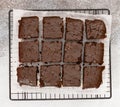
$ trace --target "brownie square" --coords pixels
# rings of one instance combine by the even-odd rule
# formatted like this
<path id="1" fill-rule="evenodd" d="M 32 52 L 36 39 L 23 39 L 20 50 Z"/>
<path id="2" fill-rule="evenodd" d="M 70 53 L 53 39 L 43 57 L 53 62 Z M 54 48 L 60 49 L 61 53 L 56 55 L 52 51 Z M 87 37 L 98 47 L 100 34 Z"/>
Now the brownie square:
<path id="1" fill-rule="evenodd" d="M 63 18 L 62 18 L 55 16 L 51 17 L 53 16 L 49 17 L 44 17 L 43 20 L 43 38 L 48 39 L 59 39 L 63 37 Z"/>
<path id="2" fill-rule="evenodd" d="M 34 38 L 38 38 L 39 34 L 39 18 L 36 16 L 33 16 L 29 17 L 22 17 L 20 21 L 19 19 L 19 32 L 18 37 L 23 39 Z"/>
<path id="3" fill-rule="evenodd" d="M 37 69 L 38 71 L 37 67 L 30 66 L 32 67 L 18 67 L 17 70 L 17 81 L 18 81 L 20 85 L 26 85 L 33 86 L 37 86 Z"/>
<path id="4" fill-rule="evenodd" d="M 88 88 L 99 88 L 100 84 L 101 86 L 102 80 L 102 72 L 105 68 L 105 66 L 86 66 L 88 67 L 84 67 L 83 76 L 83 89 Z"/>
<path id="5" fill-rule="evenodd" d="M 43 41 L 42 44 L 42 61 L 47 63 L 48 62 L 60 62 L 62 57 L 62 43 L 58 41 Z"/>
<path id="6" fill-rule="evenodd" d="M 61 87 L 61 66 L 59 65 L 42 65 L 40 68 L 40 85 L 41 87 L 48 86 L 54 86 Z"/>
<path id="7" fill-rule="evenodd" d="M 84 55 L 84 61 L 85 63 L 94 64 L 101 64 L 99 65 L 103 64 L 104 50 L 104 44 L 102 43 L 88 42 L 89 43 L 85 43 L 85 52 L 84 50 L 85 54 L 84 53 L 85 57 Z"/>
<path id="8" fill-rule="evenodd" d="M 80 72 L 81 72 L 80 68 L 81 69 L 80 65 L 76 64 L 71 64 L 67 65 L 68 64 L 64 65 L 63 66 L 63 86 L 80 86 L 80 82 L 81 78 L 80 80 L 81 77 Z"/>
<path id="9" fill-rule="evenodd" d="M 86 30 L 87 39 L 101 39 L 106 38 L 106 28 L 105 23 L 101 20 L 96 19 L 94 20 L 87 20 L 89 19 L 85 20 L 85 24 Z"/>
<path id="10" fill-rule="evenodd" d="M 78 19 L 66 18 L 66 40 L 82 40 L 83 36 L 83 21 Z"/>
<path id="11" fill-rule="evenodd" d="M 81 62 L 82 50 L 82 43 L 74 42 L 67 42 L 65 43 L 64 54 L 65 52 L 64 57 L 64 62 L 73 62 L 80 63 Z"/>
<path id="12" fill-rule="evenodd" d="M 35 41 L 29 41 L 19 42 L 19 61 L 22 62 L 35 62 L 39 60 L 39 45 L 38 47 L 39 43 L 36 39 Z"/>

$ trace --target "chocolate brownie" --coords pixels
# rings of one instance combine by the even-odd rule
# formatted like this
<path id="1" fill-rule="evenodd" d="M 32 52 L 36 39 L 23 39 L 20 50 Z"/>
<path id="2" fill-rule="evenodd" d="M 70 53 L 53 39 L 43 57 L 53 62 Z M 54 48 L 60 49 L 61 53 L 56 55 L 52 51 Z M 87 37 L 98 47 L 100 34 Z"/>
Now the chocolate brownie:
<path id="1" fill-rule="evenodd" d="M 86 63 L 93 64 L 91 63 L 97 64 L 101 64 L 99 65 L 103 64 L 104 49 L 104 44 L 102 43 L 88 42 L 86 43 L 85 44 L 85 49 L 84 53 L 85 51 L 84 58 L 84 62 Z"/>
<path id="2" fill-rule="evenodd" d="M 20 21 L 19 19 L 19 32 L 18 37 L 23 39 L 34 38 L 38 38 L 39 34 L 39 18 L 36 16 L 33 16 L 29 17 L 22 17 Z"/>
<path id="3" fill-rule="evenodd" d="M 67 42 L 65 43 L 64 54 L 65 52 L 64 58 L 64 62 L 73 62 L 80 63 L 81 62 L 82 50 L 82 43 L 74 42 Z"/>
<path id="4" fill-rule="evenodd" d="M 99 87 L 102 82 L 102 72 L 105 68 L 105 66 L 86 66 L 88 67 L 84 67 L 83 76 L 83 89 L 88 88 L 99 88 Z"/>
<path id="5" fill-rule="evenodd" d="M 62 57 L 62 43 L 58 41 L 43 41 L 42 44 L 42 61 L 45 62 L 60 62 Z"/>
<path id="6" fill-rule="evenodd" d="M 78 19 L 66 18 L 66 40 L 82 40 L 83 36 L 83 21 Z"/>
<path id="7" fill-rule="evenodd" d="M 63 66 L 63 86 L 80 86 L 80 82 L 81 78 L 80 80 L 81 76 L 80 78 L 80 70 L 81 72 L 80 68 L 81 69 L 80 65 L 76 64 L 72 64 L 66 65 L 68 64 L 64 65 Z"/>
<path id="8" fill-rule="evenodd" d="M 40 85 L 41 87 L 48 86 L 54 86 L 61 87 L 61 69 L 60 65 L 42 65 L 40 68 Z"/>
<path id="9" fill-rule="evenodd" d="M 97 19 L 93 20 L 90 20 L 86 19 L 85 21 L 86 33 L 87 39 L 101 39 L 106 38 L 106 28 L 105 23 L 101 20 Z"/>
<path id="10" fill-rule="evenodd" d="M 36 67 L 30 66 L 32 67 L 18 67 L 17 70 L 17 81 L 18 81 L 20 85 L 24 85 L 37 86 L 37 69 L 38 71 L 37 67 Z"/>
<path id="11" fill-rule="evenodd" d="M 19 42 L 19 61 L 22 62 L 35 62 L 39 60 L 39 45 L 38 47 L 39 43 L 36 39 L 35 41 L 29 41 Z"/>
<path id="12" fill-rule="evenodd" d="M 63 18 L 62 18 L 55 16 L 51 17 L 53 16 L 49 17 L 44 17 L 43 20 L 43 38 L 50 39 L 59 39 L 63 37 Z"/>

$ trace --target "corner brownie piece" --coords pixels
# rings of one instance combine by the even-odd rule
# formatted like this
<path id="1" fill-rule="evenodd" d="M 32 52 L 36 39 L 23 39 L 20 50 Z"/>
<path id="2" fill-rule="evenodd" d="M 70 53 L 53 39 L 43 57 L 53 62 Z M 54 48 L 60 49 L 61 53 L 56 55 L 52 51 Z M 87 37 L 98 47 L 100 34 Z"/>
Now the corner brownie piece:
<path id="1" fill-rule="evenodd" d="M 83 36 L 83 21 L 78 19 L 68 18 L 66 18 L 66 40 L 82 40 Z"/>
<path id="2" fill-rule="evenodd" d="M 38 38 L 39 34 L 39 18 L 36 16 L 33 16 L 29 17 L 22 17 L 20 21 L 19 19 L 19 32 L 18 37 L 23 39 L 34 38 Z"/>
<path id="3" fill-rule="evenodd" d="M 39 43 L 36 39 L 35 41 L 29 41 L 19 42 L 19 61 L 22 62 L 35 62 L 39 60 L 39 45 L 38 47 Z"/>
<path id="4" fill-rule="evenodd" d="M 64 52 L 65 50 L 64 58 L 64 62 L 73 62 L 80 63 L 81 62 L 82 50 L 82 43 L 75 42 L 71 41 L 73 42 L 70 41 L 68 42 L 66 42 L 65 45 Z"/>
<path id="5" fill-rule="evenodd" d="M 61 87 L 61 69 L 60 65 L 42 65 L 40 68 L 40 85 L 41 87 L 48 86 L 54 86 Z"/>
<path id="6" fill-rule="evenodd" d="M 81 72 L 80 68 L 81 69 L 80 65 L 76 64 L 71 64 L 67 65 L 68 64 L 64 65 L 63 66 L 63 86 L 80 86 L 80 82 L 81 78 L 80 80 L 81 77 L 80 72 Z"/>
<path id="7" fill-rule="evenodd" d="M 62 43 L 58 41 L 43 41 L 42 44 L 42 54 L 41 58 L 42 56 L 42 61 L 45 62 L 60 62 L 62 57 Z"/>
<path id="8" fill-rule="evenodd" d="M 101 39 L 106 38 L 106 28 L 105 23 L 101 20 L 97 19 L 93 20 L 90 20 L 86 19 L 85 22 L 86 31 L 87 39 Z"/>
<path id="9" fill-rule="evenodd" d="M 101 64 L 99 65 L 103 64 L 104 50 L 104 44 L 102 43 L 91 42 L 87 42 L 86 44 L 85 42 L 85 49 L 84 53 L 85 57 L 84 55 L 84 61 L 85 63 L 94 64 Z"/>
<path id="10" fill-rule="evenodd" d="M 105 68 L 105 66 L 86 66 L 88 67 L 84 67 L 83 76 L 83 89 L 88 88 L 99 88 L 100 84 L 101 86 L 102 80 L 102 72 Z"/>
<path id="11" fill-rule="evenodd" d="M 33 86 L 37 86 L 37 69 L 38 71 L 37 67 L 30 66 L 32 67 L 18 67 L 17 70 L 17 81 L 18 81 L 20 85 L 26 85 Z"/>
<path id="12" fill-rule="evenodd" d="M 49 17 L 44 17 L 43 20 L 43 38 L 48 39 L 59 39 L 63 37 L 63 18 L 61 18 L 56 16 L 53 16 Z"/>

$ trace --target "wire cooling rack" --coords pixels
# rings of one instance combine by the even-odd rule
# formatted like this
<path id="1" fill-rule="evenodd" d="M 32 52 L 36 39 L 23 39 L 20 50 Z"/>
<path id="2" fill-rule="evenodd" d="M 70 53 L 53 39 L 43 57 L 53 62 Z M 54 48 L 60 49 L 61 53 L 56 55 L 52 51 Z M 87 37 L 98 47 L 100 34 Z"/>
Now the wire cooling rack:
<path id="1" fill-rule="evenodd" d="M 12 67 L 12 57 L 13 59 L 12 55 L 13 35 L 13 10 L 10 10 L 9 13 L 9 96 L 11 100 L 69 100 L 86 99 L 106 99 L 111 98 L 112 94 L 111 76 L 111 49 L 110 51 L 111 47 L 111 43 L 110 42 L 109 49 L 109 71 L 110 69 L 109 76 L 109 81 L 107 81 L 108 87 L 107 85 L 108 90 L 107 93 L 109 93 L 109 96 L 108 96 L 105 94 L 100 95 L 96 94 L 87 95 L 86 93 L 86 95 L 80 94 L 81 95 L 77 94 L 51 94 L 50 92 L 49 96 L 47 93 L 35 92 L 25 92 L 27 91 L 21 92 L 13 92 L 11 87 L 12 87 L 11 85 L 12 71 L 13 73 L 12 69 L 13 65 Z M 34 11 L 74 11 L 80 13 L 84 13 L 96 15 L 94 14 L 103 14 L 110 15 L 110 10 L 106 9 L 49 9 L 45 10 L 43 9 L 41 10 L 31 10 Z"/>

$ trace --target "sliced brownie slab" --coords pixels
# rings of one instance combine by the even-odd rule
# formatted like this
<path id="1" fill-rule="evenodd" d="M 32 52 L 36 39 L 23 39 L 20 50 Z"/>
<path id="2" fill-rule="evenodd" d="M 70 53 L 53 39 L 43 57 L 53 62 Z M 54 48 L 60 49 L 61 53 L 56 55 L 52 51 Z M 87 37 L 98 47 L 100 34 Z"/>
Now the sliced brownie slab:
<path id="1" fill-rule="evenodd" d="M 30 66 L 32 67 L 18 67 L 17 70 L 17 81 L 18 81 L 20 85 L 26 85 L 33 86 L 37 86 L 37 69 L 38 71 L 37 67 Z"/>
<path id="2" fill-rule="evenodd" d="M 64 62 L 69 62 L 67 63 L 71 62 L 80 63 L 81 62 L 82 50 L 82 43 L 75 42 L 71 41 L 73 42 L 69 41 L 71 42 L 67 42 L 65 43 L 64 54 L 65 52 L 64 57 Z"/>
<path id="3" fill-rule="evenodd" d="M 61 87 L 61 66 L 59 65 L 43 65 L 41 66 L 40 67 L 40 85 L 41 87 L 48 86 L 54 86 Z"/>
<path id="4" fill-rule="evenodd" d="M 86 66 L 88 67 L 84 67 L 83 76 L 83 89 L 88 88 L 99 88 L 99 87 L 102 82 L 102 73 L 105 68 L 104 66 Z"/>
<path id="5" fill-rule="evenodd" d="M 43 38 L 48 39 L 59 39 L 63 37 L 63 18 L 61 18 L 57 16 L 53 16 L 49 17 L 44 17 L 43 20 Z"/>
<path id="6" fill-rule="evenodd" d="M 23 39 L 34 38 L 38 38 L 39 34 L 39 18 L 36 16 L 33 16 L 29 17 L 22 17 L 20 21 L 19 19 L 19 33 L 18 37 Z"/>
<path id="7" fill-rule="evenodd" d="M 85 22 L 86 31 L 86 35 L 87 39 L 104 39 L 106 36 L 106 28 L 105 23 L 101 20 L 97 19 L 93 20 L 90 20 L 86 19 Z"/>
<path id="8" fill-rule="evenodd" d="M 25 62 L 34 62 L 39 61 L 39 45 L 38 47 L 39 43 L 36 39 L 35 41 L 29 41 L 19 42 L 19 61 L 24 63 Z"/>
<path id="9" fill-rule="evenodd" d="M 81 69 L 80 65 L 76 64 L 67 64 L 63 65 L 63 75 L 62 73 L 63 77 L 62 80 L 63 78 L 62 82 L 63 80 L 63 86 L 67 86 L 71 87 L 76 86 L 80 86 L 80 82 L 81 78 L 80 80 L 81 77 L 80 72 L 81 74 Z"/>
<path id="10" fill-rule="evenodd" d="M 68 18 L 66 18 L 66 40 L 79 40 L 77 41 L 82 40 L 83 36 L 83 21 L 78 19 Z"/>
<path id="11" fill-rule="evenodd" d="M 85 44 L 85 48 L 84 51 L 85 49 L 84 54 L 84 61 L 85 63 L 94 64 L 101 64 L 99 65 L 103 64 L 104 50 L 104 44 L 102 43 L 90 42 L 86 42 Z"/>

